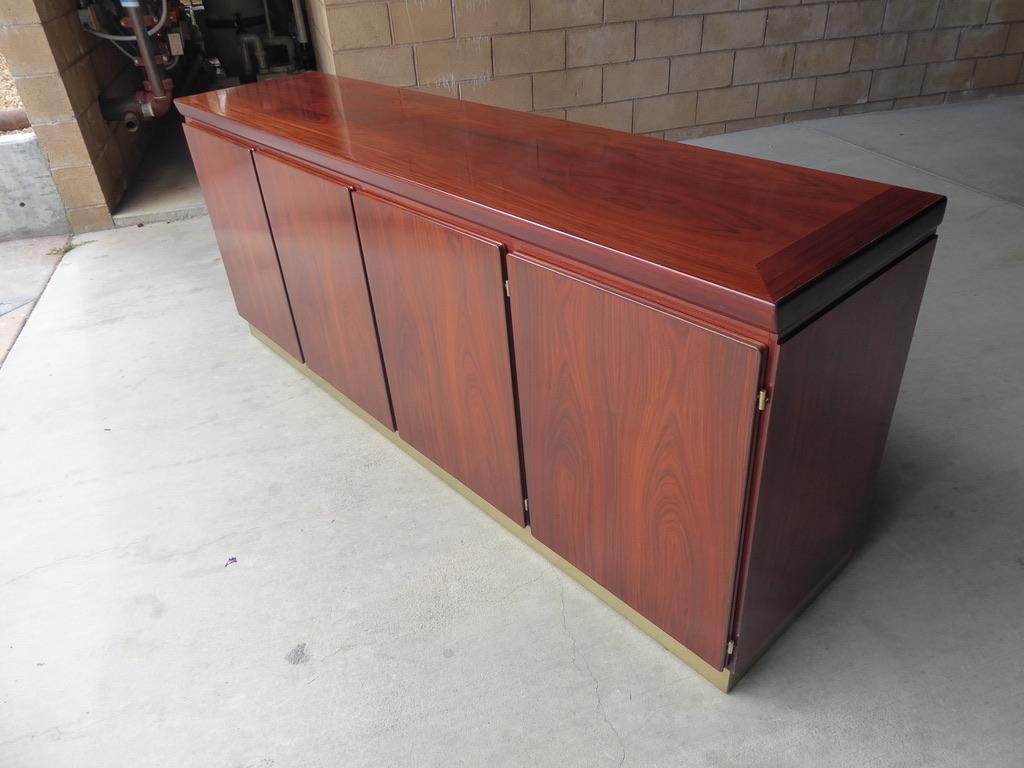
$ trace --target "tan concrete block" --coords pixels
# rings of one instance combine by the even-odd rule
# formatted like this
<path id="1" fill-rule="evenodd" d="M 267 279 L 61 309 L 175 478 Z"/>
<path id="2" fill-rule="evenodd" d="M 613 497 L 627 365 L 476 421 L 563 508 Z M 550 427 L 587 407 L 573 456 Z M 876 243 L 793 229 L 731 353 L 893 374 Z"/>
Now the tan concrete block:
<path id="1" fill-rule="evenodd" d="M 827 76 L 818 78 L 815 91 L 814 108 L 826 108 L 865 102 L 868 98 L 871 81 L 871 72 L 860 72 L 856 73 Z"/>
<path id="2" fill-rule="evenodd" d="M 952 104 L 975 100 L 992 95 L 1018 95 L 1024 91 L 1024 86 L 1017 84 L 995 88 L 970 90 L 966 91 L 952 92 L 944 95 L 943 103 Z"/>
<path id="3" fill-rule="evenodd" d="M 742 119 L 754 116 L 756 111 L 757 85 L 749 85 L 713 90 L 703 91 L 698 94 L 697 115 L 696 123 L 706 123 L 723 122 Z"/>
<path id="4" fill-rule="evenodd" d="M 389 2 L 389 12 L 392 28 L 393 40 L 397 44 L 420 42 L 451 38 L 454 34 L 453 14 L 450 0 L 407 0 L 403 2 Z"/>
<path id="5" fill-rule="evenodd" d="M 566 117 L 569 121 L 627 132 L 632 131 L 633 101 L 623 101 L 619 102 L 569 108 L 566 112 Z"/>
<path id="6" fill-rule="evenodd" d="M 1022 58 L 1020 54 L 980 59 L 976 62 L 974 82 L 974 88 L 987 88 L 1008 85 L 1016 82 L 1021 70 Z"/>
<path id="7" fill-rule="evenodd" d="M 989 25 L 965 29 L 961 32 L 957 55 L 960 59 L 994 55 L 998 55 L 1003 52 L 1008 38 L 1009 26 L 1004 24 L 1002 25 Z"/>
<path id="8" fill-rule="evenodd" d="M 460 39 L 423 43 L 415 48 L 415 59 L 417 82 L 423 84 L 461 80 L 479 79 L 491 74 L 491 40 L 487 38 L 466 38 Z"/>
<path id="9" fill-rule="evenodd" d="M 0 0 L 0 27 L 15 25 L 37 24 L 41 21 L 35 5 L 31 0 Z"/>
<path id="10" fill-rule="evenodd" d="M 78 165 L 85 165 L 91 163 L 91 157 L 78 122 L 62 122 L 60 123 L 45 123 L 34 126 L 34 130 L 40 143 L 46 154 L 51 168 Z"/>
<path id="11" fill-rule="evenodd" d="M 756 116 L 761 116 L 808 110 L 812 108 L 815 89 L 815 78 L 806 78 L 763 84 L 759 87 L 756 111 Z"/>
<path id="12" fill-rule="evenodd" d="M 739 10 L 747 10 L 800 5 L 802 1 L 806 4 L 809 0 L 739 0 Z M 810 0 L 812 2 L 816 2 L 820 0 Z"/>
<path id="13" fill-rule="evenodd" d="M 636 59 L 679 55 L 698 52 L 700 48 L 702 21 L 701 17 L 677 17 L 650 21 L 642 21 L 637 24 Z"/>
<path id="14" fill-rule="evenodd" d="M 873 74 L 869 97 L 871 101 L 915 96 L 920 94 L 925 71 L 924 65 L 913 65 L 886 69 L 876 70 Z"/>
<path id="15" fill-rule="evenodd" d="M 386 3 L 375 3 L 367 5 L 340 6 L 328 8 L 327 14 L 329 35 L 333 49 L 337 51 L 390 45 L 392 41 Z"/>
<path id="16" fill-rule="evenodd" d="M 529 111 L 533 108 L 532 87 L 532 79 L 530 75 L 520 75 L 518 76 L 501 78 L 464 83 L 460 84 L 461 99 L 521 111 Z"/>
<path id="17" fill-rule="evenodd" d="M 923 94 L 940 93 L 967 89 L 972 87 L 975 64 L 974 60 L 936 63 L 927 65 L 922 91 Z"/>
<path id="18" fill-rule="evenodd" d="M 959 29 L 942 29 L 911 33 L 906 53 L 905 64 L 929 63 L 954 59 L 959 39 Z"/>
<path id="19" fill-rule="evenodd" d="M 1008 37 L 1005 48 L 1006 53 L 1015 53 L 1024 52 L 1024 23 L 1017 23 L 1012 25 Z"/>
<path id="20" fill-rule="evenodd" d="M 985 22 L 991 0 L 941 0 L 937 15 L 936 27 L 952 27 L 978 25 Z"/>
<path id="21" fill-rule="evenodd" d="M 861 114 L 873 112 L 892 110 L 894 102 L 890 100 L 888 101 L 879 101 L 856 105 L 846 106 L 840 108 L 840 115 L 846 115 Z"/>
<path id="22" fill-rule="evenodd" d="M 134 68 L 131 62 L 112 46 L 105 45 L 92 51 L 89 55 L 98 82 L 102 88 L 116 81 L 125 68 Z"/>
<path id="23" fill-rule="evenodd" d="M 445 84 L 415 86 L 407 87 L 411 90 L 449 98 L 459 99 L 459 83 L 449 83 Z"/>
<path id="24" fill-rule="evenodd" d="M 766 44 L 774 44 L 819 39 L 824 36 L 828 5 L 816 5 L 773 9 L 768 12 L 765 40 Z"/>
<path id="25" fill-rule="evenodd" d="M 601 23 L 603 19 L 603 0 L 531 0 L 531 26 L 533 30 L 581 26 Z"/>
<path id="26" fill-rule="evenodd" d="M 97 175 L 92 165 L 84 165 L 59 168 L 52 171 L 52 175 L 65 207 L 69 209 L 98 205 L 106 203 Z"/>
<path id="27" fill-rule="evenodd" d="M 534 114 L 555 119 L 566 119 L 566 109 L 552 109 L 550 110 L 536 110 L 532 113 Z"/>
<path id="28" fill-rule="evenodd" d="M 764 42 L 766 19 L 766 10 L 717 14 L 705 17 L 702 41 L 702 51 L 709 51 L 760 46 Z"/>
<path id="29" fill-rule="evenodd" d="M 496 34 L 530 31 L 530 0 L 454 0 L 456 35 L 460 37 L 471 37 Z"/>
<path id="30" fill-rule="evenodd" d="M 920 96 L 897 99 L 893 104 L 893 109 L 919 108 L 929 106 L 935 106 L 940 105 L 946 102 L 946 97 L 942 94 L 928 96 Z"/>
<path id="31" fill-rule="evenodd" d="M 803 112 L 787 114 L 784 121 L 786 123 L 793 123 L 828 118 L 838 116 L 840 112 L 839 108 L 822 108 Z"/>
<path id="32" fill-rule="evenodd" d="M 56 74 L 15 78 L 15 84 L 22 102 L 33 125 L 40 122 L 49 122 L 72 119 L 73 111 L 62 79 Z"/>
<path id="33" fill-rule="evenodd" d="M 673 16 L 673 0 L 605 0 L 604 17 L 604 22 L 610 22 L 645 19 L 668 17 Z"/>
<path id="34" fill-rule="evenodd" d="M 703 13 L 712 13 L 738 10 L 739 4 L 738 0 L 675 0 L 674 7 L 674 14 L 679 15 Z"/>
<path id="35" fill-rule="evenodd" d="M 665 131 L 655 131 L 642 134 L 634 134 L 650 138 L 660 139 L 664 139 Z"/>
<path id="36" fill-rule="evenodd" d="M 59 70 L 62 71 L 92 50 L 98 46 L 99 39 L 86 33 L 83 29 L 76 13 L 72 12 L 57 17 L 44 23 L 43 28 L 49 43 L 50 48 Z M 104 43 L 104 48 L 116 51 L 112 46 Z"/>
<path id="37" fill-rule="evenodd" d="M 734 55 L 733 51 L 725 51 L 678 57 L 671 60 L 670 92 L 689 91 L 723 87 L 728 85 L 732 82 Z"/>
<path id="38" fill-rule="evenodd" d="M 989 23 L 998 22 L 1003 22 L 1024 21 L 1024 0 L 992 0 L 991 6 L 987 20 Z M 976 87 L 985 87 L 979 85 Z"/>
<path id="39" fill-rule="evenodd" d="M 772 115 L 774 116 L 757 117 L 734 121 L 730 121 L 725 124 L 725 133 L 731 133 L 746 130 L 775 126 L 783 123 L 784 119 L 782 115 Z"/>
<path id="40" fill-rule="evenodd" d="M 494 37 L 492 41 L 494 71 L 495 75 L 505 75 L 561 69 L 565 68 L 565 33 L 562 29 Z"/>
<path id="41" fill-rule="evenodd" d="M 639 134 L 691 125 L 695 123 L 697 97 L 696 93 L 681 93 L 639 99 L 634 102 L 633 130 Z"/>
<path id="42" fill-rule="evenodd" d="M 90 105 L 78 118 L 78 126 L 89 153 L 89 157 L 93 159 L 98 158 L 102 149 L 115 133 L 115 124 L 104 121 L 98 101 Z"/>
<path id="43" fill-rule="evenodd" d="M 765 47 L 736 51 L 733 80 L 735 85 L 786 79 L 791 76 L 794 61 L 795 49 L 794 45 Z"/>
<path id="44" fill-rule="evenodd" d="M 334 55 L 335 71 L 337 75 L 397 86 L 413 85 L 417 82 L 413 61 L 412 46 L 397 47 L 340 52 Z"/>
<path id="45" fill-rule="evenodd" d="M 36 0 L 35 4 L 40 22 L 45 22 L 66 14 L 77 11 L 79 5 L 77 0 Z"/>
<path id="46" fill-rule="evenodd" d="M 602 79 L 601 67 L 592 67 L 537 74 L 533 75 L 534 97 L 534 109 L 548 109 L 597 103 L 601 101 Z"/>
<path id="47" fill-rule="evenodd" d="M 717 124 L 685 127 L 664 131 L 664 139 L 678 142 L 707 137 L 724 133 L 725 123 L 719 123 Z"/>
<path id="48" fill-rule="evenodd" d="M 11 74 L 16 77 L 22 77 L 58 72 L 58 65 L 51 51 L 49 42 L 42 26 L 38 25 L 28 26 L 0 27 L 0 49 L 4 54 Z"/>
<path id="49" fill-rule="evenodd" d="M 604 68 L 603 100 L 607 102 L 615 102 L 627 99 L 652 96 L 667 93 L 668 89 L 670 68 L 668 59 L 653 59 L 609 65 Z"/>
<path id="50" fill-rule="evenodd" d="M 797 47 L 793 72 L 793 77 L 798 77 L 839 73 L 846 72 L 850 66 L 854 41 L 850 39 L 798 43 Z"/>
<path id="51" fill-rule="evenodd" d="M 866 35 L 878 33 L 881 29 L 884 12 L 884 3 L 880 0 L 859 0 L 855 2 L 835 2 L 830 5 L 825 34 L 826 38 L 837 38 Z"/>
<path id="52" fill-rule="evenodd" d="M 80 114 L 99 98 L 101 90 L 92 62 L 86 57 L 82 57 L 62 73 L 64 84 L 75 114 Z"/>
<path id="53" fill-rule="evenodd" d="M 907 33 L 896 33 L 855 38 L 850 67 L 852 71 L 898 66 L 903 63 L 907 47 Z"/>
<path id="54" fill-rule="evenodd" d="M 566 31 L 566 62 L 568 67 L 577 67 L 628 61 L 634 58 L 635 48 L 635 23 L 626 23 L 610 24 L 582 29 L 571 29 Z"/>
<path id="55" fill-rule="evenodd" d="M 888 0 L 886 7 L 883 24 L 883 32 L 896 32 L 929 29 L 935 25 L 939 0 Z"/>
<path id="56" fill-rule="evenodd" d="M 109 209 L 106 204 L 97 205 L 67 210 L 67 215 L 73 234 L 80 234 L 105 230 L 114 228 Z"/>
<path id="57" fill-rule="evenodd" d="M 106 204 L 112 210 L 120 200 L 126 188 L 128 180 L 125 170 L 123 157 L 115 138 L 106 145 L 94 167 Z"/>

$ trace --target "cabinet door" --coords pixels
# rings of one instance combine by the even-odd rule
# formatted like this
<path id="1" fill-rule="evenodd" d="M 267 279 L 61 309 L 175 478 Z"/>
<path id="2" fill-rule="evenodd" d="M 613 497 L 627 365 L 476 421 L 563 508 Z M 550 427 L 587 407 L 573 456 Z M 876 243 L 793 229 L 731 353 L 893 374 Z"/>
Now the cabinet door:
<path id="1" fill-rule="evenodd" d="M 502 248 L 497 244 L 462 233 L 388 203 L 355 192 L 355 209 L 393 402 L 396 425 L 401 437 L 519 524 L 524 524 L 523 501 L 502 269 Z"/>
<path id="2" fill-rule="evenodd" d="M 390 429 L 394 428 L 373 315 L 348 187 L 257 151 L 255 161 L 305 361 L 311 369 Z"/>
<path id="3" fill-rule="evenodd" d="M 187 123 L 184 130 L 196 169 L 238 312 L 247 321 L 298 360 L 302 357 L 281 272 L 267 219 L 250 149 Z"/>
<path id="4" fill-rule="evenodd" d="M 509 257 L 511 306 L 531 528 L 537 538 L 713 666 L 724 668 L 761 366 L 760 349 L 514 255 Z"/>

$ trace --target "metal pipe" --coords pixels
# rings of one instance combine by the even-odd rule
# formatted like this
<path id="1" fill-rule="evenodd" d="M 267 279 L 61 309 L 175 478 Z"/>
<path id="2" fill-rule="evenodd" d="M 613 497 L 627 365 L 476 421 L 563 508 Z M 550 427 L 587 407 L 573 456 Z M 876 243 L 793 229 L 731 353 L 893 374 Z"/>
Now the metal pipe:
<path id="1" fill-rule="evenodd" d="M 163 99 L 166 95 L 163 80 L 163 73 L 156 60 L 151 38 L 147 33 L 142 10 L 137 1 L 122 3 L 132 24 L 132 28 L 139 50 L 139 56 L 149 82 L 151 92 L 156 99 Z"/>
<path id="2" fill-rule="evenodd" d="M 0 111 L 0 132 L 18 130 L 30 127 L 30 122 L 26 112 L 22 109 L 5 109 Z"/>
<path id="3" fill-rule="evenodd" d="M 250 46 L 256 61 L 256 72 L 267 72 L 267 57 L 262 38 L 258 35 L 251 33 L 244 33 L 237 36 L 240 45 L 243 58 L 243 68 L 247 71 L 251 70 L 251 61 L 249 52 Z"/>
<path id="4" fill-rule="evenodd" d="M 296 37 L 301 45 L 306 45 L 309 41 L 302 0 L 292 0 L 292 5 L 296 28 Z"/>

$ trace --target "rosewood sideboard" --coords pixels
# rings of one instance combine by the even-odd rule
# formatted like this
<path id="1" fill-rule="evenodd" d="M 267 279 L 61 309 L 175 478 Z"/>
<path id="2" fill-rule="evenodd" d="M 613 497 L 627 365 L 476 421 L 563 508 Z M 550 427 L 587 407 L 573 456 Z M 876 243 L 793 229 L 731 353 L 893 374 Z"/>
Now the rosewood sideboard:
<path id="1" fill-rule="evenodd" d="M 866 501 L 879 467 L 945 204 L 939 195 L 322 74 L 307 74 L 177 99 L 238 312 L 256 334 L 476 500 L 480 506 L 726 691 L 846 562 L 864 526 Z"/>

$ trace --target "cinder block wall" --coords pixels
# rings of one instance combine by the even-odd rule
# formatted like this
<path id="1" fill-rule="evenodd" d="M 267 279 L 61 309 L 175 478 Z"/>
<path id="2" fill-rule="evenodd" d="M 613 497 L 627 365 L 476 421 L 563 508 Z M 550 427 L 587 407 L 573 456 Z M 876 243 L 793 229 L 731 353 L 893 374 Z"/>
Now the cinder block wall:
<path id="1" fill-rule="evenodd" d="M 47 156 L 55 183 L 64 202 L 72 229 L 79 233 L 112 227 L 111 210 L 118 202 L 140 158 L 142 132 L 130 135 L 121 125 L 104 122 L 96 99 L 101 95 L 120 95 L 134 91 L 137 78 L 132 63 L 109 43 L 85 33 L 77 17 L 75 0 L 0 0 L 0 48 L 4 53 L 32 125 Z"/>
<path id="2" fill-rule="evenodd" d="M 1024 92 L 1024 0 L 601 0 L 307 0 L 318 60 L 324 71 L 669 139 L 679 139 L 824 116 L 934 104 L 983 94 Z"/>

